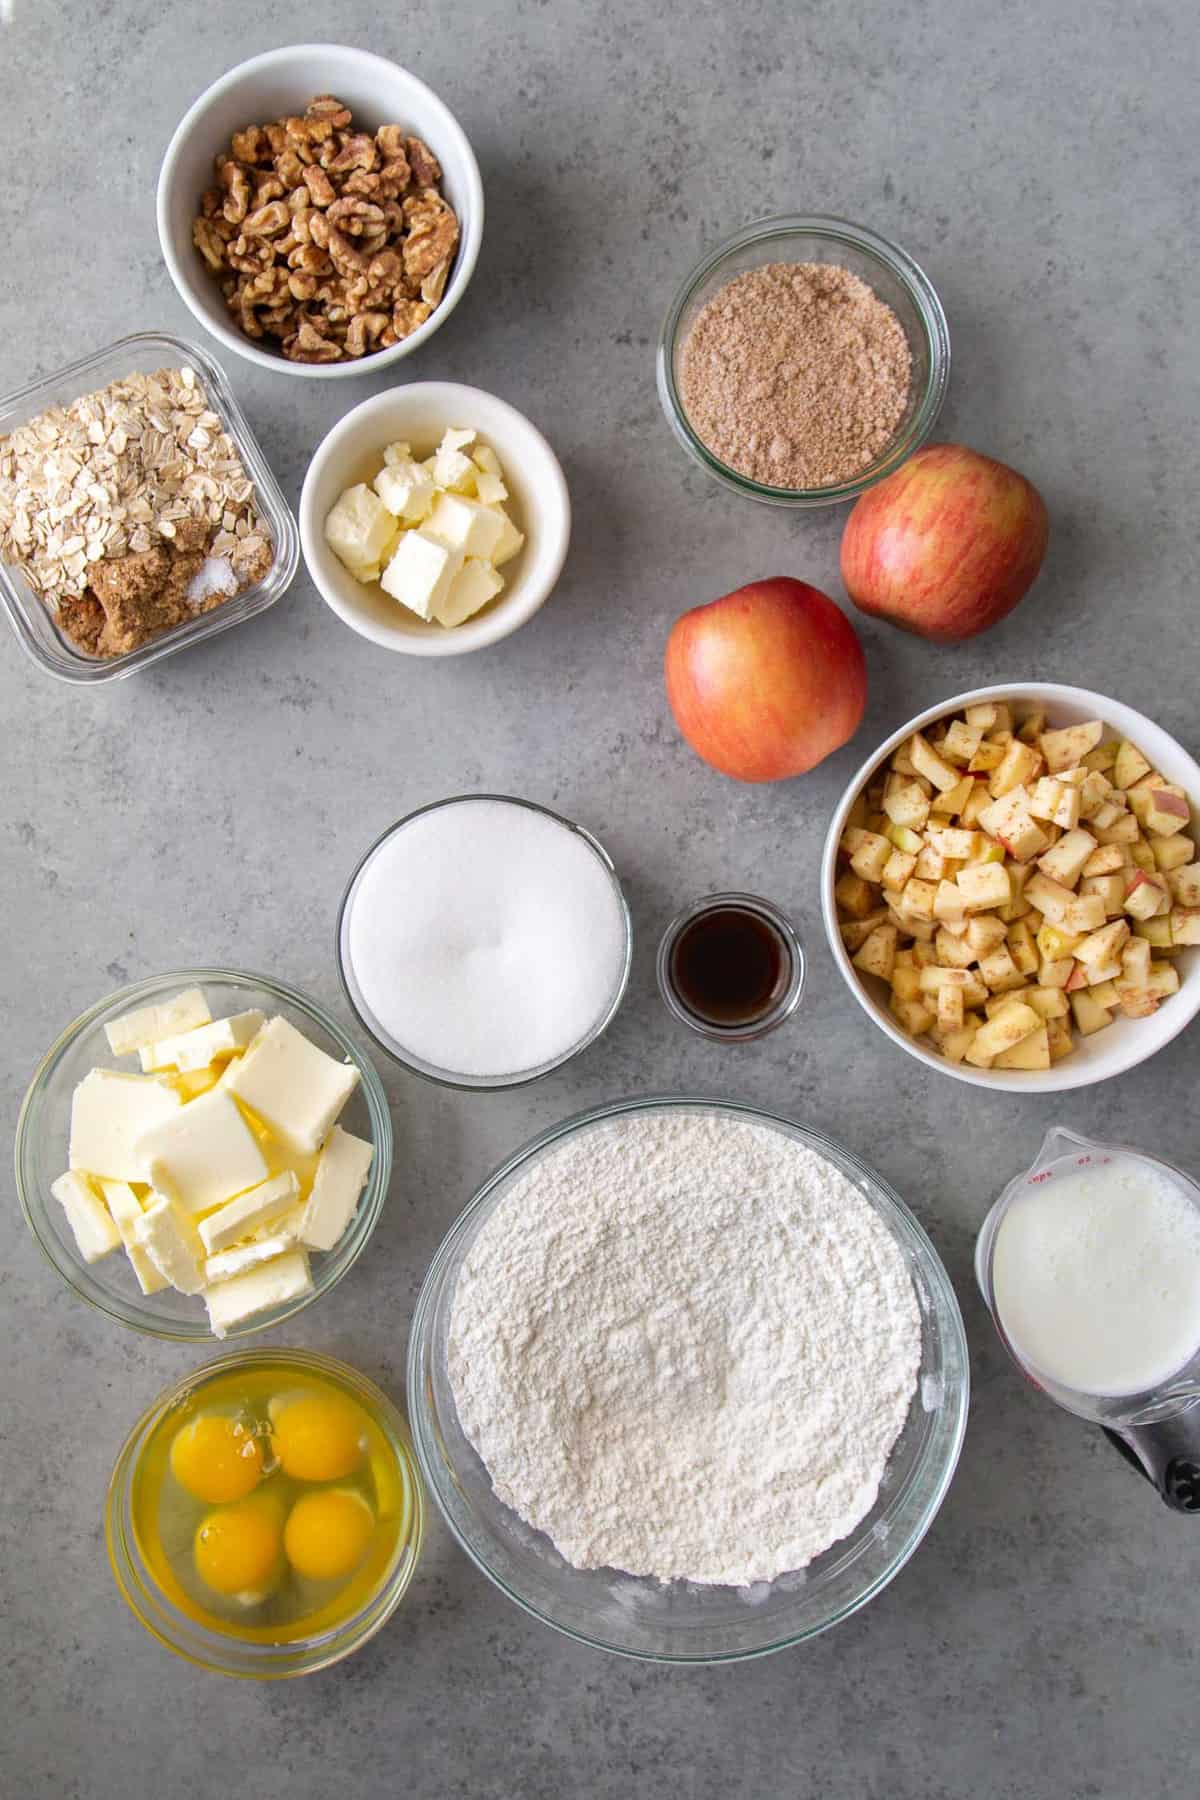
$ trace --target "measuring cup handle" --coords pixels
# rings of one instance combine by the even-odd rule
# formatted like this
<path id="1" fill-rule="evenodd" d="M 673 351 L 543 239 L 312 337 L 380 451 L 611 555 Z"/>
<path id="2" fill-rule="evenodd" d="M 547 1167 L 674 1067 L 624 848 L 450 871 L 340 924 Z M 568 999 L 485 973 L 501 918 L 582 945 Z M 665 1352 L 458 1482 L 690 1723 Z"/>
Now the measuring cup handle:
<path id="1" fill-rule="evenodd" d="M 1147 1425 L 1126 1427 L 1120 1430 L 1104 1427 L 1105 1435 L 1122 1456 L 1155 1486 L 1164 1502 L 1174 1510 L 1185 1514 L 1200 1515 L 1200 1406 L 1194 1405 L 1169 1418 Z"/>

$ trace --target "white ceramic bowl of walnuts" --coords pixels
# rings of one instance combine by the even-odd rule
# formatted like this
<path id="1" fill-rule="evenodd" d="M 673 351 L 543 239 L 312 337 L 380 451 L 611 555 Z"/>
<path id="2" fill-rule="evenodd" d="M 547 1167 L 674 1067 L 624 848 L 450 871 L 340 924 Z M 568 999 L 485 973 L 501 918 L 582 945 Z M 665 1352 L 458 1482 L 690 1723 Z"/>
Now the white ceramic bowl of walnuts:
<path id="1" fill-rule="evenodd" d="M 828 828 L 821 870 L 822 915 L 834 960 L 856 1000 L 893 1042 L 933 1070 L 980 1088 L 1042 1094 L 1084 1087 L 1127 1071 L 1169 1043 L 1200 1014 L 1200 911 L 1196 905 L 1196 840 L 1200 835 L 1200 766 L 1156 723 L 1124 704 L 1087 690 L 1048 682 L 976 689 L 945 700 L 909 721 L 872 754 L 848 786 Z M 905 866 L 855 892 L 849 861 L 852 850 L 869 875 L 875 845 L 863 839 L 863 797 L 892 774 L 891 811 L 903 811 L 912 777 L 893 768 L 897 752 L 904 764 L 916 733 L 936 743 L 954 718 L 969 732 L 995 707 L 1008 708 L 1015 736 L 1029 715 L 1043 713 L 1049 733 L 1100 721 L 1104 731 L 1094 751 L 1060 736 L 1048 757 L 1012 773 L 1025 777 L 1009 818 L 996 819 L 992 770 L 975 771 L 986 782 L 967 818 L 932 814 L 916 833 L 922 844 L 905 838 L 890 814 L 872 813 L 864 823 L 881 825 Z M 973 881 L 987 852 L 989 820 L 1026 854 L 1025 881 L 1012 880 L 1013 911 L 1020 911 L 1022 886 L 1034 882 L 1038 899 L 1060 920 L 1061 940 L 1039 935 L 1052 920 L 1036 905 L 1020 920 L 980 897 L 966 909 L 967 921 L 989 920 L 1004 928 L 995 947 L 983 943 L 966 968 L 966 1027 L 955 1042 L 952 1021 L 937 1018 L 940 967 L 958 961 L 952 934 L 939 941 L 944 919 L 953 914 L 953 894 L 940 892 L 945 875 L 954 887 L 967 864 L 952 859 L 946 871 L 925 870 L 940 908 L 923 948 L 901 928 L 895 941 L 875 941 L 884 956 L 894 947 L 907 959 L 902 982 L 863 966 L 864 927 L 869 937 L 872 913 L 854 916 L 869 896 L 885 927 L 904 915 L 903 889 L 893 886 L 899 874 L 920 880 L 906 858 L 925 849 L 962 849 L 954 835 L 966 828 L 975 832 Z M 1082 748 L 1088 774 L 1120 744 L 1134 746 L 1141 757 L 1103 774 L 1113 781 L 1112 801 L 1096 826 L 1096 796 L 1088 789 L 1075 820 L 1076 800 L 1061 787 L 1026 807 L 1041 783 L 1071 772 L 1075 749 Z M 1037 1013 L 1036 1027 L 988 1059 L 972 1051 L 971 1017 L 988 1027 L 1008 1003 Z M 1100 863 L 1115 862 L 1111 839 L 1126 836 L 1132 815 L 1138 837 L 1119 846 L 1127 859 L 1119 873 L 1127 892 L 1135 881 L 1146 888 L 1137 912 L 1148 913 L 1159 886 L 1164 894 L 1149 920 L 1127 912 L 1115 891 L 1098 907 L 1107 880 Z M 1183 802 L 1191 816 L 1146 819 L 1146 786 L 1160 776 L 1168 807 Z M 954 793 L 923 776 L 918 785 L 932 801 Z M 1060 914 L 1082 899 L 1097 918 Z M 1080 960 L 1077 951 L 1108 953 L 1108 962 Z M 1150 863 L 1152 844 L 1162 861 L 1140 874 L 1138 858 Z M 961 758 L 971 745 L 960 735 L 952 747 Z M 1015 858 L 991 851 L 1011 874 Z M 1181 942 L 1168 944 L 1171 922 L 1177 921 Z M 1053 1057 L 1046 1067 L 1043 1033 L 1048 1034 Z M 1031 733 L 1030 749 L 1041 756 L 1041 737 Z M 1046 816 L 1056 802 L 1063 810 L 1057 823 Z M 1031 1020 L 1009 1013 L 1015 1027 Z M 1140 781 L 1144 790 L 1126 800 Z"/>
<path id="2" fill-rule="evenodd" d="M 414 351 L 448 318 L 469 284 L 481 243 L 484 207 L 479 170 L 469 142 L 445 104 L 417 78 L 382 56 L 346 46 L 312 44 L 286 47 L 254 57 L 229 71 L 195 100 L 178 127 L 164 157 L 157 190 L 158 230 L 164 257 L 179 294 L 200 324 L 230 350 L 265 368 L 321 380 L 380 370 Z M 335 96 L 352 115 L 299 140 L 286 163 L 262 138 L 259 156 L 249 165 L 250 196 L 236 169 L 227 177 L 229 210 L 261 228 L 238 239 L 240 269 L 231 269 L 225 203 L 210 224 L 226 233 L 226 247 L 210 232 L 208 261 L 193 237 L 206 192 L 216 187 L 215 158 L 232 158 L 233 136 L 288 118 L 301 119 L 317 96 Z M 458 234 L 451 256 L 425 271 L 415 241 L 404 255 L 413 222 L 431 247 L 436 231 L 449 231 L 445 207 L 457 218 Z M 340 203 L 333 256 L 301 226 L 302 243 L 283 210 L 325 215 Z M 322 168 L 319 131 L 336 132 L 338 167 Z M 428 147 L 441 170 L 433 184 L 420 151 L 404 153 L 405 135 Z M 399 125 L 394 152 L 379 130 Z M 311 162 L 314 190 L 303 196 L 309 178 L 297 172 Z M 222 289 L 222 278 L 235 287 L 235 311 Z M 260 272 L 263 299 L 248 287 Z"/>

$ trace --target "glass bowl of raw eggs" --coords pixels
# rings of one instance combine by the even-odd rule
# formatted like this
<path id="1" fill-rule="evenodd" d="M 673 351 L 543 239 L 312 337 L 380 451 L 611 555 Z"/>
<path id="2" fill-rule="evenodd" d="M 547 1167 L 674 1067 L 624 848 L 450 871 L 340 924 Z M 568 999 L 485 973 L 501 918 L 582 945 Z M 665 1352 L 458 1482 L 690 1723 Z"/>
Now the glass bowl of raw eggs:
<path id="1" fill-rule="evenodd" d="M 376 1384 L 336 1359 L 303 1351 L 263 1350 L 230 1353 L 194 1372 L 162 1394 L 133 1428 L 117 1459 L 108 1493 L 105 1522 L 108 1551 L 118 1587 L 139 1622 L 170 1650 L 214 1672 L 254 1679 L 277 1679 L 315 1672 L 353 1653 L 382 1627 L 404 1597 L 419 1558 L 423 1529 L 421 1488 L 405 1419 Z"/>

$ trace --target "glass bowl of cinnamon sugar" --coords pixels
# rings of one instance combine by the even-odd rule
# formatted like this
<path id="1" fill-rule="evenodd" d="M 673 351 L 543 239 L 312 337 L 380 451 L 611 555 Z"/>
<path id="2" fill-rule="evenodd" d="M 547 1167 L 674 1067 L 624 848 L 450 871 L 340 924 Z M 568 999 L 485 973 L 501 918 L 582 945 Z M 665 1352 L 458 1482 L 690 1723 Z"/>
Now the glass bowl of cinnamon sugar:
<path id="1" fill-rule="evenodd" d="M 694 461 L 731 490 L 768 504 L 803 508 L 848 501 L 895 470 L 928 439 L 945 397 L 950 371 L 950 334 L 938 294 L 921 268 L 905 252 L 875 232 L 834 216 L 771 217 L 746 227 L 705 256 L 682 283 L 669 310 L 658 346 L 657 379 L 662 406 L 675 435 Z"/>

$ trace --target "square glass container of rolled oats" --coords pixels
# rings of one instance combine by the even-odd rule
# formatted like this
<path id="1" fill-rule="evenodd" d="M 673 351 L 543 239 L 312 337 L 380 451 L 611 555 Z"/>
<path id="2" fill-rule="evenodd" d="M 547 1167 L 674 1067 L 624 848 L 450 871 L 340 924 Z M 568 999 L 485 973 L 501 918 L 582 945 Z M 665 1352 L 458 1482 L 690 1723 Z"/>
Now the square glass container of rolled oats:
<path id="1" fill-rule="evenodd" d="M 140 333 L 125 338 L 0 400 L 0 601 L 24 649 L 40 667 L 66 681 L 88 684 L 122 677 L 263 612 L 286 591 L 296 572 L 299 551 L 297 527 L 280 489 L 219 367 L 199 346 L 167 333 Z"/>

